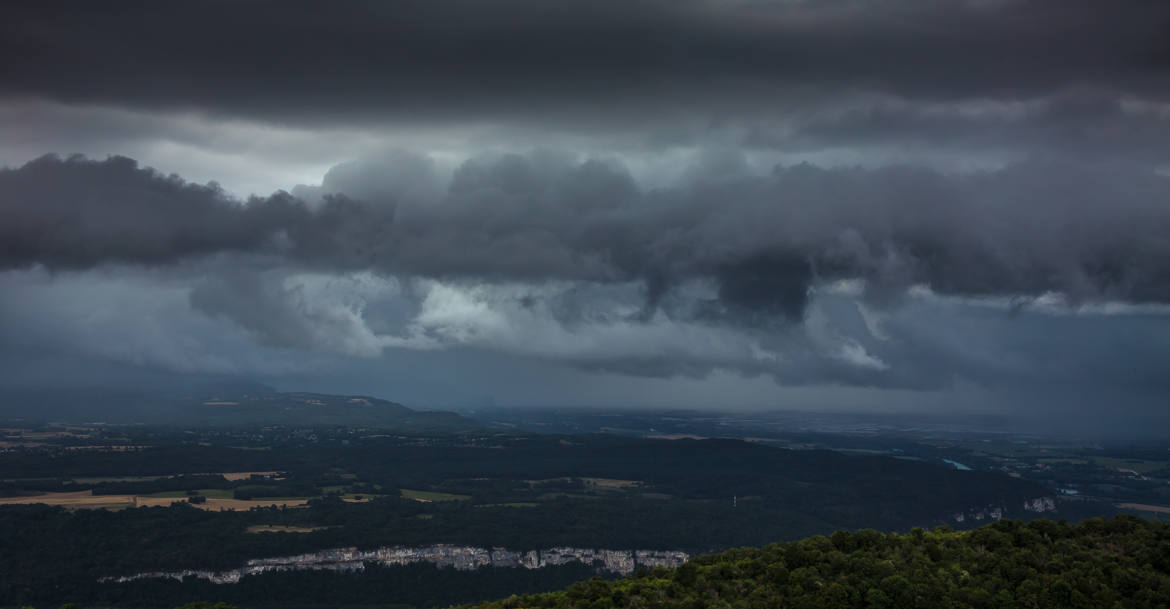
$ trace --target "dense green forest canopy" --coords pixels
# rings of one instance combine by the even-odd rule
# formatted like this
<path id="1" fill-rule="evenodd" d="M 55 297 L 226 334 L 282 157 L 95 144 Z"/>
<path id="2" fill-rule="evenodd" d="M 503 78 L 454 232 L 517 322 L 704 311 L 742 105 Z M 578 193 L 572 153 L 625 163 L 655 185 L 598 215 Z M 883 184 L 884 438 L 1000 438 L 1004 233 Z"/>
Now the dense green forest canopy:
<path id="1" fill-rule="evenodd" d="M 698 558 L 676 570 L 657 569 L 614 581 L 595 579 L 575 584 L 559 592 L 510 598 L 478 605 L 476 609 L 565 608 L 597 609 L 654 607 L 688 609 L 706 608 L 881 609 L 1004 609 L 1017 608 L 1150 609 L 1170 606 L 1170 525 L 1123 516 L 1110 520 L 1096 518 L 1074 525 L 1043 520 L 1028 522 L 1005 520 L 972 531 L 954 532 L 944 527 L 928 532 L 918 528 L 907 534 L 883 534 L 870 530 L 843 532 L 763 547 L 737 549 Z"/>

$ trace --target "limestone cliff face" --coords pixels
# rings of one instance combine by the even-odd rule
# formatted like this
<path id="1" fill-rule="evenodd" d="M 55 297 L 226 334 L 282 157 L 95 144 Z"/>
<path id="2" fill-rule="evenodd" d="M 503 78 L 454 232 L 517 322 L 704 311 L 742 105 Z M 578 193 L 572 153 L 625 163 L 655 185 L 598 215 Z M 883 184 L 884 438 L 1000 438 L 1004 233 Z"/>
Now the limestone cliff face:
<path id="1" fill-rule="evenodd" d="M 1054 498 L 1050 497 L 1041 497 L 1024 502 L 1024 510 L 1038 513 L 1055 512 L 1057 508 Z"/>
<path id="2" fill-rule="evenodd" d="M 440 567 L 450 566 L 460 570 L 471 570 L 489 566 L 534 569 L 577 562 L 595 566 L 599 569 L 624 574 L 632 573 L 636 568 L 673 567 L 686 563 L 690 556 L 686 552 L 665 550 L 617 550 L 562 547 L 522 552 L 499 547 L 491 548 L 438 544 L 430 546 L 386 546 L 364 551 L 353 548 L 337 548 L 299 555 L 253 559 L 240 568 L 223 571 L 190 570 L 144 572 L 131 575 L 103 577 L 98 581 L 121 583 L 143 579 L 160 578 L 183 580 L 187 578 L 204 579 L 217 584 L 238 583 L 242 577 L 270 572 L 306 570 L 348 572 L 365 570 L 367 563 L 386 565 L 404 565 L 419 562 L 429 562 Z"/>
<path id="3" fill-rule="evenodd" d="M 974 507 L 951 515 L 951 519 L 957 523 L 963 523 L 969 520 L 978 521 L 990 521 L 1002 519 L 1007 511 L 1004 506 L 990 506 Z M 1029 500 L 1025 500 L 1022 507 L 1024 511 L 1038 513 L 1054 512 L 1057 510 L 1054 497 L 1040 497 Z"/>

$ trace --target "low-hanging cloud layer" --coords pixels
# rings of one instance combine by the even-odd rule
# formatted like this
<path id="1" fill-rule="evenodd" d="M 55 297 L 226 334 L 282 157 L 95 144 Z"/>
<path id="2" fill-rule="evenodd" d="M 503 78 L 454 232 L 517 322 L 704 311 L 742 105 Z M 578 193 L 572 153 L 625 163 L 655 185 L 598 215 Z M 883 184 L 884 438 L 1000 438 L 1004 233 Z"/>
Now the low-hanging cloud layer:
<path id="1" fill-rule="evenodd" d="M 708 279 L 716 295 L 700 315 L 741 317 L 743 321 L 799 320 L 814 282 L 863 278 L 875 297 L 889 297 L 917 283 L 951 295 L 1036 297 L 1054 291 L 1078 300 L 1170 302 L 1170 177 L 1120 166 L 1035 161 L 957 177 L 912 167 L 823 169 L 809 165 L 778 167 L 763 175 L 752 174 L 733 157 L 694 167 L 671 186 L 642 188 L 619 162 L 541 153 L 471 158 L 441 177 L 429 158 L 402 153 L 334 168 L 319 188 L 301 187 L 302 199 L 283 192 L 239 203 L 218 190 L 140 168 L 131 160 L 44 157 L 0 174 L 0 191 L 6 193 L 0 212 L 0 264 L 11 269 L 39 265 L 51 270 L 82 270 L 108 263 L 162 265 L 224 252 L 263 255 L 277 263 L 324 271 L 366 271 L 411 277 L 537 281 L 639 282 L 645 287 L 647 314 L 679 283 Z"/>
<path id="2" fill-rule="evenodd" d="M 0 174 L 0 189 L 11 197 L 0 211 L 5 268 L 77 272 L 115 264 L 179 270 L 198 263 L 213 269 L 192 282 L 189 304 L 195 311 L 242 326 L 262 345 L 375 357 L 387 348 L 430 349 L 473 346 L 637 375 L 703 375 L 716 368 L 771 375 L 788 382 L 835 382 L 918 387 L 949 384 L 956 370 L 933 370 L 919 340 L 892 350 L 881 320 L 904 307 L 916 290 L 970 300 L 1007 301 L 1007 311 L 1060 299 L 1064 310 L 1123 303 L 1160 307 L 1170 303 L 1170 208 L 1168 178 L 1151 172 L 1062 162 L 1015 163 L 998 170 L 951 176 L 911 167 L 824 169 L 802 164 L 754 174 L 737 158 L 709 157 L 668 186 L 643 188 L 617 160 L 583 159 L 547 152 L 470 158 L 445 175 L 428 157 L 399 152 L 368 161 L 338 165 L 319 185 L 240 202 L 217 190 L 137 167 L 133 160 L 44 157 Z M 409 301 L 414 311 L 398 311 L 398 327 L 377 332 L 366 319 L 367 301 L 388 298 Z M 304 275 L 350 277 L 367 272 L 374 287 L 306 285 Z M 855 308 L 832 314 L 842 296 Z M 914 362 L 886 362 L 882 350 Z M 861 321 L 853 332 L 835 326 Z"/>
<path id="3" fill-rule="evenodd" d="M 755 383 L 762 377 L 783 387 L 866 388 L 886 407 L 892 391 L 1068 392 L 1116 396 L 1145 408 L 1167 391 L 1165 317 L 1170 309 L 1170 56 L 1167 3 L 1018 0 L 555 3 L 507 0 L 492 2 L 158 4 L 10 3 L 0 10 L 0 162 L 0 331 L 2 359 L 73 357 L 188 373 L 253 375 L 271 379 L 371 378 L 378 366 L 431 373 L 459 367 L 484 393 L 521 396 L 491 379 L 503 365 L 535 386 L 520 401 L 562 403 L 548 367 L 575 373 L 638 402 L 651 385 L 686 402 L 696 383 L 743 388 L 746 405 L 773 406 Z M 410 395 L 450 404 L 473 399 L 429 386 Z"/>

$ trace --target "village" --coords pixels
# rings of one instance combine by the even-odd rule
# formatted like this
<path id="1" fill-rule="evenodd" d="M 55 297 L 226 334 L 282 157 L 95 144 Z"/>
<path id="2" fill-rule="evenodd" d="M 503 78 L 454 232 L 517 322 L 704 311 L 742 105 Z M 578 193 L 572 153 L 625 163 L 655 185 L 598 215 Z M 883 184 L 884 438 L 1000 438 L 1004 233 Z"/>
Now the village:
<path id="1" fill-rule="evenodd" d="M 145 572 L 132 575 L 101 578 L 101 582 L 122 583 L 145 579 L 204 579 L 216 584 L 236 584 L 244 577 L 271 572 L 306 570 L 343 572 L 364 570 L 368 562 L 387 566 L 429 562 L 440 568 L 452 567 L 458 570 L 472 570 L 484 567 L 515 567 L 535 569 L 578 562 L 595 566 L 601 571 L 627 575 L 640 568 L 678 567 L 691 557 L 686 552 L 671 550 L 619 550 L 564 547 L 520 552 L 500 547 L 490 548 L 442 544 L 421 547 L 387 546 L 365 551 L 352 547 L 331 549 L 297 555 L 249 560 L 244 567 L 225 571 L 191 570 Z"/>

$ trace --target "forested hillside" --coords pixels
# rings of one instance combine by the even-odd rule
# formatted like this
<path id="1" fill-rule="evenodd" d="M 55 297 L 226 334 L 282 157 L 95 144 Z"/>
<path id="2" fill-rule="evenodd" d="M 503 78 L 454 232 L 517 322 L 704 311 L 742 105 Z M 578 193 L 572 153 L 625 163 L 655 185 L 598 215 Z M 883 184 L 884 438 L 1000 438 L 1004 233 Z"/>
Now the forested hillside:
<path id="1" fill-rule="evenodd" d="M 1026 522 L 1004 520 L 973 531 L 955 532 L 942 527 L 931 532 L 916 529 L 907 535 L 883 534 L 872 531 L 842 532 L 754 549 L 738 549 L 698 558 L 674 571 L 658 569 L 615 581 L 596 579 L 575 584 L 560 592 L 511 598 L 475 606 L 479 609 L 508 609 L 521 607 L 602 609 L 656 607 L 696 609 L 705 607 L 758 608 L 890 609 L 1159 608 L 1170 606 L 1170 525 L 1124 516 L 1112 520 L 1090 519 L 1077 525 L 1041 520 Z"/>

